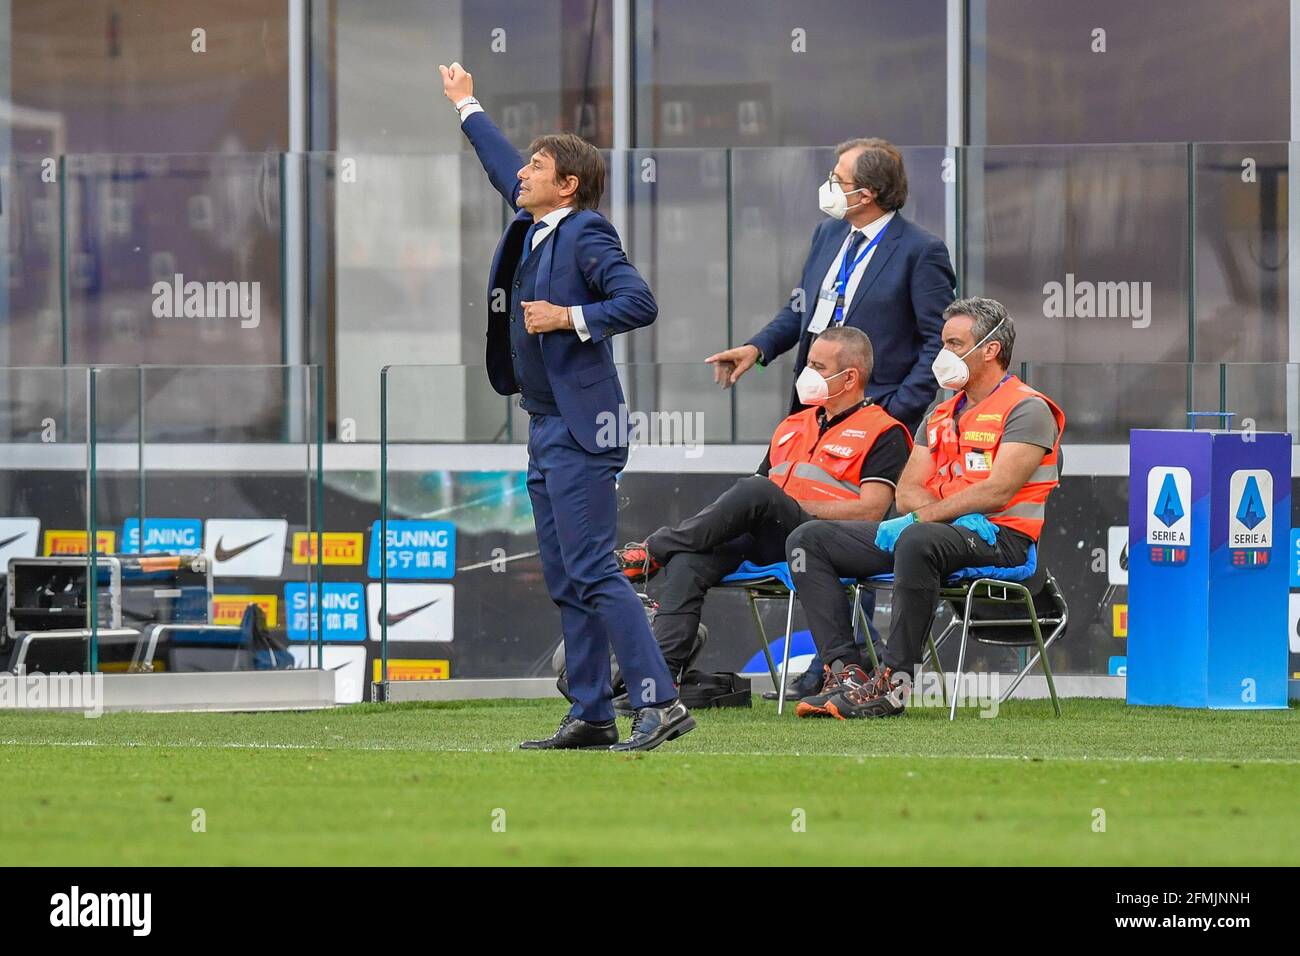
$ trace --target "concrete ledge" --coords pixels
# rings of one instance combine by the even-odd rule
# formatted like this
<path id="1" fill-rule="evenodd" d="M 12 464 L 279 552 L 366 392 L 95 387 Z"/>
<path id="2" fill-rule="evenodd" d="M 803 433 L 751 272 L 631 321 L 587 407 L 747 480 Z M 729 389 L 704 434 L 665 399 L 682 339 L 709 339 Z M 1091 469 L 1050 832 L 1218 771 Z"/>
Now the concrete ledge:
<path id="1" fill-rule="evenodd" d="M 541 698 L 563 698 L 556 687 L 555 678 L 519 678 L 515 679 L 470 679 L 389 681 L 389 701 L 434 701 L 513 698 L 518 699 Z"/>
<path id="2" fill-rule="evenodd" d="M 79 680 L 87 675 L 26 675 L 0 674 L 0 709 L 35 709 L 83 712 L 98 709 L 105 711 L 144 711 L 151 712 L 312 710 L 335 706 L 335 671 L 311 669 L 273 671 L 136 674 L 94 674 L 94 691 L 83 686 L 75 697 L 68 697 L 68 678 Z"/>

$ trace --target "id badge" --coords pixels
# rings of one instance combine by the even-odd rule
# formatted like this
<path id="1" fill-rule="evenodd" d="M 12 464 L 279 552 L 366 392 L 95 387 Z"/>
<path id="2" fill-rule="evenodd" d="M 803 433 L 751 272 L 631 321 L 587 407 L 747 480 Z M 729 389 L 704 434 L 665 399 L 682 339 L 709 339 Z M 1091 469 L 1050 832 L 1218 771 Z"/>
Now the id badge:
<path id="1" fill-rule="evenodd" d="M 818 335 L 828 327 L 833 317 L 837 298 L 836 294 L 831 290 L 822 289 L 819 293 L 814 313 L 807 331 Z"/>
<path id="2" fill-rule="evenodd" d="M 991 470 L 991 456 L 986 452 L 968 452 L 966 455 L 966 472 L 987 472 Z"/>

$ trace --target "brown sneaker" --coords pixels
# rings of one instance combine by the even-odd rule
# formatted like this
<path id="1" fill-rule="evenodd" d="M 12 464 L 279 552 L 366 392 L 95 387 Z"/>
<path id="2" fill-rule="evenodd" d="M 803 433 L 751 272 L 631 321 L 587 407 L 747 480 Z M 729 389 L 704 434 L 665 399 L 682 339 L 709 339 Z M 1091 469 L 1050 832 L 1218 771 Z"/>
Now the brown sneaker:
<path id="1" fill-rule="evenodd" d="M 622 549 L 615 552 L 619 567 L 623 574 L 633 583 L 640 583 L 648 580 L 661 569 L 661 565 L 650 553 L 645 542 L 637 543 L 627 543 Z"/>
<path id="2" fill-rule="evenodd" d="M 881 667 L 865 684 L 836 693 L 825 705 L 830 715 L 842 720 L 862 718 L 899 716 L 903 714 L 911 689 L 911 679 L 908 674 L 896 672 L 887 667 Z"/>
<path id="3" fill-rule="evenodd" d="M 862 668 L 856 665 L 850 664 L 837 673 L 832 671 L 829 665 L 824 666 L 824 679 L 822 688 L 818 693 L 802 699 L 797 705 L 795 712 L 797 717 L 829 717 L 834 715 L 827 707 L 830 700 L 839 694 L 867 683 L 868 677 Z"/>

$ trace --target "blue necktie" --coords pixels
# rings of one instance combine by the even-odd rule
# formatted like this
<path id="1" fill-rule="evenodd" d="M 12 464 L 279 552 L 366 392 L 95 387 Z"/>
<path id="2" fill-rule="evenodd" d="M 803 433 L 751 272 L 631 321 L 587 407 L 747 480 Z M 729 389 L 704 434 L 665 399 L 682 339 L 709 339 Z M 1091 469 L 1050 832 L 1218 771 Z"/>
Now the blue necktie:
<path id="1" fill-rule="evenodd" d="M 528 258 L 532 251 L 534 237 L 539 228 L 542 224 L 540 220 L 532 224 L 526 233 L 523 251 L 520 261 L 520 266 Z"/>
<path id="2" fill-rule="evenodd" d="M 855 254 L 865 240 L 865 234 L 860 231 L 853 231 L 841 265 L 840 274 L 843 284 L 837 291 L 837 301 L 831 324 L 837 326 L 843 323 L 844 307 L 848 284 L 851 277 Z"/>

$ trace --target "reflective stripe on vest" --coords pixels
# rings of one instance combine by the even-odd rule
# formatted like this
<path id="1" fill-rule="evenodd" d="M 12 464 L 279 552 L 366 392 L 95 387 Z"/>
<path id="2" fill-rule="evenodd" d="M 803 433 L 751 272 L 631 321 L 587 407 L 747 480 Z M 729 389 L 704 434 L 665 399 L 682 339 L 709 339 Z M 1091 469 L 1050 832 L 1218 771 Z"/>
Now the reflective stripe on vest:
<path id="1" fill-rule="evenodd" d="M 903 428 L 899 422 L 873 402 L 859 408 L 822 434 L 815 407 L 806 408 L 788 417 L 775 431 L 769 449 L 769 478 L 796 500 L 851 500 L 859 497 L 862 465 L 880 435 L 892 427 Z M 903 432 L 911 443 L 904 427 Z"/>
<path id="2" fill-rule="evenodd" d="M 802 479 L 830 486 L 836 486 L 848 492 L 854 497 L 859 496 L 859 483 L 857 482 L 836 479 L 833 475 L 816 465 L 805 462 L 799 462 L 794 465 L 794 474 Z"/>

